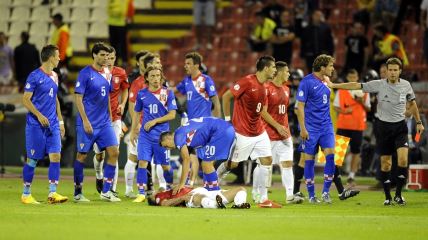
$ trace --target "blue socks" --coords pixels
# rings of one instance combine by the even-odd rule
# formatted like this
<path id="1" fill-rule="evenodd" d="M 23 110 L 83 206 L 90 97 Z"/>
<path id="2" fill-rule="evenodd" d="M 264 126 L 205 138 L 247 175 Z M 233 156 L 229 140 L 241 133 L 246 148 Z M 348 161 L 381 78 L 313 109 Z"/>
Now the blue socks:
<path id="1" fill-rule="evenodd" d="M 333 180 L 335 169 L 334 154 L 330 154 L 326 156 L 326 163 L 324 169 L 324 182 L 323 193 L 329 193 L 330 188 Z"/>
<path id="2" fill-rule="evenodd" d="M 209 191 L 220 190 L 219 184 L 218 183 L 218 179 L 217 172 L 216 171 L 206 174 L 203 175 L 204 187 Z"/>
<path id="3" fill-rule="evenodd" d="M 22 174 L 23 182 L 23 193 L 24 195 L 28 195 L 31 194 L 31 186 L 33 179 L 34 175 L 34 171 L 37 164 L 37 160 L 32 159 L 28 159 L 26 164 L 24 165 Z"/>
<path id="4" fill-rule="evenodd" d="M 75 196 L 82 193 L 82 185 L 84 177 L 83 169 L 85 165 L 77 160 L 75 160 L 74 165 L 74 179 L 75 189 L 74 196 Z"/>
<path id="5" fill-rule="evenodd" d="M 60 174 L 60 163 L 58 162 L 50 162 L 48 173 L 49 185 L 49 193 L 56 192 Z"/>
<path id="6" fill-rule="evenodd" d="M 116 168 L 116 163 L 115 165 L 111 165 L 107 163 L 104 168 L 104 181 L 103 188 L 102 192 L 105 193 L 109 191 L 110 191 L 115 174 Z"/>
<path id="7" fill-rule="evenodd" d="M 314 169 L 315 161 L 313 160 L 306 160 L 305 163 L 304 172 L 305 182 L 307 186 L 307 190 L 309 195 L 309 198 L 315 197 L 314 175 Z"/>
<path id="8" fill-rule="evenodd" d="M 165 179 L 167 186 L 167 190 L 171 189 L 171 187 L 173 183 L 173 170 L 171 166 L 170 169 L 167 171 L 164 170 L 163 173 L 163 175 Z"/>
<path id="9" fill-rule="evenodd" d="M 145 168 L 138 167 L 137 172 L 137 185 L 139 193 L 140 194 L 145 194 L 145 187 L 147 184 L 147 169 Z"/>

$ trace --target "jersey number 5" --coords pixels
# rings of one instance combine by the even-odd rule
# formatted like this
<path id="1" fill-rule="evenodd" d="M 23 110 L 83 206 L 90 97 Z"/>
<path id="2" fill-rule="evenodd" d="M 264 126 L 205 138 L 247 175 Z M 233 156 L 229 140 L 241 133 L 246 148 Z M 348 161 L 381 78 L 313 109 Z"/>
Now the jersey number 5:
<path id="1" fill-rule="evenodd" d="M 101 94 L 102 96 L 106 96 L 106 93 L 105 86 L 102 86 L 101 89 Z"/>

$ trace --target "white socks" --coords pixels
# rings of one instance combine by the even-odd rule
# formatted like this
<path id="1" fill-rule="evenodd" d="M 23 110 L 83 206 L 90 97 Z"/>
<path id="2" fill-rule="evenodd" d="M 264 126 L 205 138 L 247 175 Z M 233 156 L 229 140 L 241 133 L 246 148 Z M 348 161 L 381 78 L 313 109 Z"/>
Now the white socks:
<path id="1" fill-rule="evenodd" d="M 94 155 L 93 159 L 94 169 L 96 174 L 96 178 L 99 179 L 103 179 L 103 165 L 104 161 L 99 161 L 96 159 L 96 155 Z"/>
<path id="2" fill-rule="evenodd" d="M 267 166 L 259 164 L 259 172 L 258 176 L 259 180 L 258 179 L 259 191 L 261 196 L 260 198 L 260 202 L 265 202 L 263 201 L 268 200 L 268 197 L 266 183 L 270 169 L 273 167 L 271 166 Z"/>
<path id="3" fill-rule="evenodd" d="M 163 169 L 161 165 L 153 165 L 151 166 L 155 166 L 156 170 L 156 172 L 159 184 L 159 187 L 165 189 L 166 191 L 167 187 L 166 181 L 163 174 L 164 173 Z"/>
<path id="4" fill-rule="evenodd" d="M 349 172 L 349 174 L 348 178 L 350 178 L 354 179 L 355 177 L 355 173 L 353 172 Z"/>
<path id="5" fill-rule="evenodd" d="M 281 173 L 282 183 L 286 191 L 286 196 L 288 197 L 293 196 L 294 186 L 294 177 L 292 167 L 287 168 L 283 168 L 281 165 Z"/>
<path id="6" fill-rule="evenodd" d="M 126 193 L 132 192 L 133 190 L 133 185 L 135 173 L 137 171 L 135 171 L 137 164 L 137 163 L 132 161 L 128 159 L 126 164 L 124 168 L 124 174 L 126 186 Z"/>
<path id="7" fill-rule="evenodd" d="M 221 181 L 221 180 L 225 178 L 229 172 L 229 171 L 226 166 L 227 162 L 228 161 L 224 161 L 217 169 L 216 171 L 217 173 L 219 184 Z"/>
<path id="8" fill-rule="evenodd" d="M 246 203 L 247 194 L 246 191 L 241 191 L 237 192 L 237 193 L 234 198 L 234 204 L 238 206 L 244 203 Z"/>
<path id="9" fill-rule="evenodd" d="M 254 201 L 258 202 L 260 200 L 258 195 L 260 194 L 259 189 L 259 170 L 259 165 L 257 165 L 253 171 L 253 183 L 252 196 Z"/>
<path id="10" fill-rule="evenodd" d="M 118 175 L 119 169 L 118 160 L 116 163 L 116 167 L 115 174 L 112 185 L 112 190 L 116 192 L 117 185 L 118 179 Z"/>

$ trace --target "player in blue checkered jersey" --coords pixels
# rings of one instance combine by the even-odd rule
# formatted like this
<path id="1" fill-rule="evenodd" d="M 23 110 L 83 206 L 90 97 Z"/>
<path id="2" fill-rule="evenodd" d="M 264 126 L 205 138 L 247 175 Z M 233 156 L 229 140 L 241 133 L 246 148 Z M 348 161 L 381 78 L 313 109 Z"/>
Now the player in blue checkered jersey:
<path id="1" fill-rule="evenodd" d="M 322 148 L 326 158 L 326 163 L 324 169 L 324 186 L 322 192 L 322 200 L 327 203 L 331 203 L 330 193 L 330 187 L 333 180 L 335 169 L 334 155 L 335 139 L 334 131 L 330 114 L 330 91 L 324 78 L 331 76 L 334 69 L 334 58 L 328 55 L 322 54 L 315 59 L 312 67 L 313 73 L 304 77 L 300 83 L 297 96 L 298 106 L 297 112 L 300 129 L 300 135 L 302 139 L 301 148 L 303 152 L 305 161 L 304 174 L 309 196 L 309 203 L 317 203 L 320 201 L 315 197 L 314 174 L 314 168 L 315 162 L 314 157 L 318 150 L 318 145 Z"/>
<path id="2" fill-rule="evenodd" d="M 105 201 L 115 202 L 122 201 L 110 191 L 115 174 L 118 157 L 118 142 L 113 128 L 111 122 L 112 119 L 110 106 L 109 95 L 112 89 L 111 84 L 111 74 L 105 65 L 112 50 L 112 48 L 101 42 L 94 44 L 92 50 L 93 64 L 82 69 L 79 73 L 75 89 L 75 100 L 78 111 L 76 122 L 77 146 L 77 155 L 74 164 L 74 179 L 75 185 L 74 200 L 77 202 L 86 202 L 90 201 L 82 195 L 82 189 L 84 174 L 83 172 L 84 164 L 88 152 L 91 150 L 95 142 L 101 151 L 106 150 L 108 157 L 104 169 L 104 180 L 103 189 L 99 197 Z"/>
<path id="3" fill-rule="evenodd" d="M 131 144 L 135 144 L 138 135 L 137 157 L 138 159 L 137 182 L 139 193 L 133 202 L 140 203 L 145 201 L 145 188 L 147 184 L 147 166 L 153 158 L 155 164 L 163 166 L 163 175 L 167 183 L 167 188 L 171 187 L 173 180 L 173 173 L 169 163 L 169 151 L 158 144 L 158 140 L 162 132 L 169 131 L 169 122 L 175 118 L 177 108 L 175 98 L 173 91 L 162 85 L 162 69 L 157 66 L 151 66 L 146 69 L 144 76 L 148 87 L 143 89 L 138 92 L 132 120 L 131 137 L 130 136 Z M 141 126 L 139 130 L 139 121 L 143 111 L 143 120 Z"/>
<path id="4" fill-rule="evenodd" d="M 49 188 L 48 203 L 61 203 L 67 201 L 68 198 L 57 193 L 56 191 L 60 173 L 61 136 L 64 136 L 65 131 L 60 108 L 59 102 L 57 98 L 58 82 L 58 76 L 53 70 L 58 64 L 60 59 L 58 47 L 53 45 L 48 45 L 42 48 L 41 54 L 42 66 L 34 71 L 28 76 L 23 97 L 23 104 L 29 111 L 26 122 L 26 140 L 27 162 L 23 168 L 23 177 L 24 187 L 21 200 L 24 204 L 40 204 L 31 194 L 31 186 L 37 161 L 43 159 L 48 153 L 50 162 L 48 174 L 49 182 Z"/>

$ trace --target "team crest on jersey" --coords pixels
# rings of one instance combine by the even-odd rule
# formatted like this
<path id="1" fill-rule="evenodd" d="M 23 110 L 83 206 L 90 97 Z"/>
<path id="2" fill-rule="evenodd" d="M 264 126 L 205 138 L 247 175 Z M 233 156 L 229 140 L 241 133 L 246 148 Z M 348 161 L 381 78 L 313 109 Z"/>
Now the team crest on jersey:
<path id="1" fill-rule="evenodd" d="M 163 93 L 162 92 L 159 96 L 159 100 L 162 102 L 166 102 L 167 98 L 167 94 Z"/>
<path id="2" fill-rule="evenodd" d="M 32 149 L 30 151 L 32 156 L 33 154 L 34 156 L 35 151 L 36 150 Z"/>
<path id="3" fill-rule="evenodd" d="M 299 95 L 300 97 L 304 96 L 304 92 L 301 90 L 300 92 L 299 90 Z"/>
<path id="4" fill-rule="evenodd" d="M 193 130 L 186 134 L 186 144 L 189 145 L 191 143 L 196 132 L 196 129 Z"/>
<path id="5" fill-rule="evenodd" d="M 289 97 L 289 93 L 286 91 L 284 91 L 286 97 Z"/>
<path id="6" fill-rule="evenodd" d="M 30 89 L 31 87 L 30 83 L 27 83 L 25 87 L 26 89 Z"/>
<path id="7" fill-rule="evenodd" d="M 80 87 L 80 82 L 79 80 L 76 84 L 76 88 Z"/>
<path id="8" fill-rule="evenodd" d="M 235 84 L 233 88 L 234 88 L 234 90 L 238 91 L 240 88 L 239 84 Z"/>
<path id="9" fill-rule="evenodd" d="M 213 91 L 215 91 L 215 87 L 212 85 L 211 87 L 210 85 L 210 90 Z"/>
<path id="10" fill-rule="evenodd" d="M 133 94 L 135 93 L 131 92 L 129 97 L 131 98 L 135 95 Z"/>
<path id="11" fill-rule="evenodd" d="M 83 149 L 84 145 L 84 143 L 81 143 L 80 146 L 81 149 Z"/>
<path id="12" fill-rule="evenodd" d="M 120 77 L 114 77 L 114 82 L 117 84 L 119 84 L 120 79 L 118 78 Z"/>

